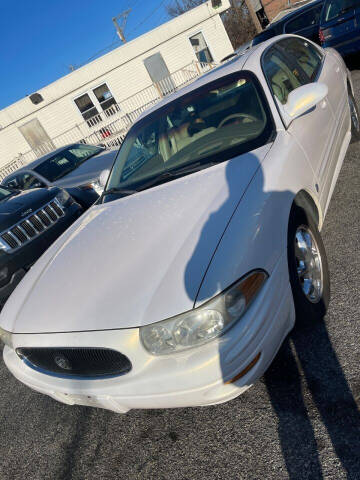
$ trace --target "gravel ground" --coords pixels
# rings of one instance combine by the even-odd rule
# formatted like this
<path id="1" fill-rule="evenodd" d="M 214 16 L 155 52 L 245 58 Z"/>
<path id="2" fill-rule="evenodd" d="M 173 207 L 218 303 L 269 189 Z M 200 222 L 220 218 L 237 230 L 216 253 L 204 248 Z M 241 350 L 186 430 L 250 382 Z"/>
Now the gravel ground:
<path id="1" fill-rule="evenodd" d="M 9 374 L 1 361 L 0 366 L 0 479 L 177 479 L 277 479 L 360 479 L 360 383 L 358 368 L 360 359 L 359 286 L 360 265 L 359 254 L 360 224 L 360 143 L 351 145 L 334 194 L 323 231 L 331 271 L 332 287 L 332 301 L 325 322 L 309 327 L 297 328 L 282 348 L 265 376 L 241 397 L 220 406 L 172 410 L 132 411 L 125 415 L 89 408 L 65 406 L 26 388 Z M 360 105 L 360 69 L 352 71 Z"/>

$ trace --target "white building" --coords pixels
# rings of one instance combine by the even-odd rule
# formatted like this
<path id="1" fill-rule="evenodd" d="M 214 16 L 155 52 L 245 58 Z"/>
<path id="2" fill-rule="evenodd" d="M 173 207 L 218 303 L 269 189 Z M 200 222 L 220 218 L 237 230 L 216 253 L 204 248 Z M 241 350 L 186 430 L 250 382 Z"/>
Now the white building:
<path id="1" fill-rule="evenodd" d="M 200 6 L 117 48 L 109 53 L 74 71 L 43 88 L 0 111 L 0 167 L 2 176 L 17 168 L 21 162 L 26 163 L 46 152 L 58 147 L 72 142 L 83 141 L 90 143 L 119 143 L 127 128 L 140 112 L 163 96 L 196 78 L 234 50 L 219 15 L 230 7 L 229 0 L 210 0 Z"/>

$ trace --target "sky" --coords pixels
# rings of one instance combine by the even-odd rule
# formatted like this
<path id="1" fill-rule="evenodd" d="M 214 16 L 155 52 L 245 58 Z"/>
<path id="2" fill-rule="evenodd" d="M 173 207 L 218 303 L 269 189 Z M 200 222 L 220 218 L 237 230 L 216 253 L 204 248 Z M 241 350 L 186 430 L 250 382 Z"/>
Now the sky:
<path id="1" fill-rule="evenodd" d="M 0 56 L 0 109 L 1 109 L 49 84 L 69 72 L 70 65 L 81 66 L 96 54 L 111 45 L 115 48 L 121 45 L 112 22 L 113 17 L 130 8 L 132 9 L 127 21 L 125 32 L 126 39 L 130 40 L 163 23 L 169 19 L 165 7 L 173 0 L 12 0 L 0 0 L 0 37 L 1 41 Z"/>

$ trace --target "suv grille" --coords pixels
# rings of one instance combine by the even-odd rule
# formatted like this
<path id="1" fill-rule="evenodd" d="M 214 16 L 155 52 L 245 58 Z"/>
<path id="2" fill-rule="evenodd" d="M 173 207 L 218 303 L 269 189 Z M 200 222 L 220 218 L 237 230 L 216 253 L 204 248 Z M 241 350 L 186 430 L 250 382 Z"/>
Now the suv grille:
<path id="1" fill-rule="evenodd" d="M 21 247 L 36 237 L 56 223 L 59 219 L 65 215 L 63 208 L 56 198 L 50 202 L 36 212 L 23 219 L 22 221 L 16 224 L 8 230 L 0 234 L 2 239 L 5 243 L 6 247 L 6 251 L 12 251 Z"/>
<path id="2" fill-rule="evenodd" d="M 64 377 L 80 377 L 85 379 L 94 378 L 101 378 L 121 375 L 129 372 L 132 367 L 130 360 L 124 355 L 117 351 L 109 349 L 99 348 L 18 348 L 16 352 L 29 366 L 46 374 Z"/>

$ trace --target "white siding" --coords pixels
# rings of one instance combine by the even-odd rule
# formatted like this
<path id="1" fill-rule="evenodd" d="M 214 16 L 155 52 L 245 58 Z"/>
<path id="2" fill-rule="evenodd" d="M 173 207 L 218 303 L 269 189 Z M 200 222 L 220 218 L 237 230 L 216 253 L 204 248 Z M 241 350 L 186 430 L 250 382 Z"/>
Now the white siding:
<path id="1" fill-rule="evenodd" d="M 144 59 L 158 52 L 162 55 L 171 74 L 197 59 L 188 37 L 201 31 L 204 36 L 215 62 L 218 63 L 224 57 L 233 51 L 233 49 L 219 14 L 229 7 L 229 0 L 223 0 L 223 6 L 215 10 L 211 6 L 211 2 L 206 3 L 179 17 L 178 17 L 105 55 L 38 91 L 45 100 L 35 107 L 28 98 L 22 99 L 0 112 L 0 124 L 3 128 L 0 132 L 0 166 L 10 161 L 21 152 L 25 153 L 30 147 L 16 128 L 36 117 L 51 139 L 83 122 L 83 118 L 72 99 L 106 82 L 116 101 L 120 102 L 149 86 L 152 82 L 143 63 Z M 82 131 L 89 130 L 87 126 L 82 126 Z"/>

